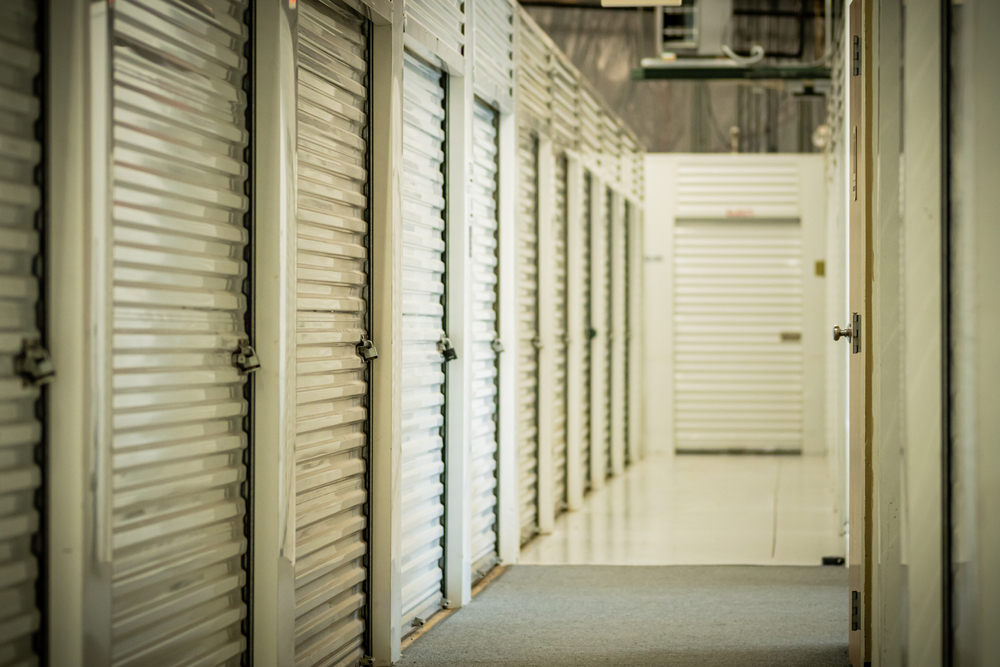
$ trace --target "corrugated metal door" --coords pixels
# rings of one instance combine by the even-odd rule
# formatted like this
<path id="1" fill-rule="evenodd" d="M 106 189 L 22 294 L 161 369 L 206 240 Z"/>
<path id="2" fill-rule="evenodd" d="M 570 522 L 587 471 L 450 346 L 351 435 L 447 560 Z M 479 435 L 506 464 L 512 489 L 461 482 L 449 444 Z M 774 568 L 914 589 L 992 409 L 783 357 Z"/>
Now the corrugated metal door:
<path id="1" fill-rule="evenodd" d="M 606 187 L 603 207 L 601 211 L 601 237 L 603 260 L 601 268 L 599 287 L 601 302 L 604 309 L 604 321 L 602 325 L 605 335 L 603 343 L 600 347 L 599 357 L 601 366 L 601 404 L 599 408 L 603 414 L 603 427 L 599 442 L 604 451 L 604 459 L 606 466 L 606 476 L 612 475 L 612 351 L 614 339 L 613 282 L 612 264 L 613 250 L 613 192 Z"/>
<path id="2" fill-rule="evenodd" d="M 112 8 L 112 130 L 111 285 L 111 364 L 112 560 L 112 665 L 239 665 L 247 642 L 241 626 L 247 611 L 243 600 L 246 502 L 243 496 L 246 403 L 243 377 L 233 364 L 234 352 L 246 336 L 244 283 L 247 276 L 244 184 L 248 176 L 243 154 L 247 146 L 244 44 L 248 37 L 244 1 L 170 5 L 118 0 Z"/>
<path id="3" fill-rule="evenodd" d="M 498 560 L 497 533 L 498 381 L 499 324 L 497 315 L 498 299 L 498 213 L 497 204 L 498 182 L 498 119 L 496 110 L 477 100 L 474 105 L 473 130 L 472 179 L 470 202 L 471 207 L 472 285 L 472 431 L 471 435 L 472 565 L 474 578 L 482 577 Z"/>
<path id="4" fill-rule="evenodd" d="M 0 384 L 0 446 L 5 454 L 0 464 L 0 492 L 5 506 L 0 526 L 3 577 L 0 590 L 4 605 L 0 639 L 0 665 L 35 665 L 38 659 L 32 649 L 32 633 L 39 628 L 40 615 L 36 605 L 35 581 L 38 575 L 38 563 L 31 547 L 40 520 L 35 505 L 35 493 L 42 480 L 35 453 L 40 444 L 41 430 L 35 407 L 41 396 L 39 388 L 25 387 L 14 371 L 14 359 L 21 353 L 23 342 L 40 339 L 35 316 L 40 289 L 32 267 L 40 245 L 35 221 L 41 198 L 33 173 L 41 158 L 41 147 L 34 139 L 40 104 L 33 85 L 41 64 L 35 40 L 36 5 L 34 1 L 8 1 L 0 5 L 0 263 Z"/>
<path id="5" fill-rule="evenodd" d="M 566 154 L 555 156 L 553 216 L 551 220 L 554 258 L 554 311 L 550 316 L 554 318 L 553 339 L 553 366 L 552 437 L 554 482 L 553 493 L 556 513 L 566 510 L 567 504 L 567 423 L 568 320 L 567 309 L 568 286 L 567 281 L 568 252 L 567 233 L 567 187 L 568 167 Z"/>
<path id="6" fill-rule="evenodd" d="M 402 621 L 404 634 L 414 618 L 425 619 L 441 608 L 443 579 L 444 533 L 444 363 L 439 346 L 445 333 L 444 236 L 445 185 L 443 168 L 445 160 L 445 91 L 443 74 L 406 53 L 404 57 L 403 198 L 403 288 L 402 491 L 401 519 L 402 529 Z"/>
<path id="7" fill-rule="evenodd" d="M 538 138 L 530 131 L 521 127 L 519 131 L 518 162 L 517 234 L 517 288 L 518 370 L 517 375 L 518 417 L 517 428 L 521 538 L 524 543 L 538 532 L 538 375 L 539 367 L 538 288 Z"/>
<path id="8" fill-rule="evenodd" d="M 358 664 L 363 655 L 366 630 L 367 561 L 366 524 L 368 441 L 368 368 L 357 352 L 357 344 L 368 335 L 368 235 L 367 158 L 369 99 L 367 85 L 369 55 L 367 22 L 349 10 L 312 0 L 299 3 L 298 138 L 297 356 L 296 517 L 296 600 L 295 645 L 297 667 Z"/>
<path id="9" fill-rule="evenodd" d="M 593 440 L 591 415 L 592 405 L 591 396 L 593 355 L 592 288 L 592 177 L 589 171 L 585 171 L 583 185 L 582 217 L 579 223 L 582 229 L 581 241 L 582 253 L 581 261 L 582 269 L 582 282 L 581 286 L 584 317 L 579 332 L 583 343 L 582 367 L 583 389 L 580 393 L 582 402 L 581 411 L 581 463 L 583 470 L 584 490 L 588 490 L 592 487 L 591 474 L 592 446 Z"/>
<path id="10" fill-rule="evenodd" d="M 632 262 L 632 249 L 631 245 L 633 218 L 633 204 L 626 200 L 624 214 L 624 329 L 624 361 L 623 365 L 624 381 L 623 386 L 624 420 L 625 454 L 626 465 L 630 465 L 633 461 L 633 441 L 630 435 L 631 424 L 630 419 L 631 412 L 630 401 L 633 397 L 630 392 L 632 375 L 631 370 L 633 334 L 632 327 L 632 302 L 634 286 L 634 272 Z"/>
<path id="11" fill-rule="evenodd" d="M 675 228 L 674 284 L 674 321 L 675 445 L 678 450 L 777 449 L 801 450 L 802 443 L 803 384 L 801 335 L 802 319 L 801 227 L 797 220 L 679 221 Z"/>
<path id="12" fill-rule="evenodd" d="M 624 202 L 620 199 L 613 208 L 611 243 L 612 255 L 611 259 L 612 283 L 611 317 L 609 322 L 611 334 L 611 374 L 610 378 L 612 401 L 611 412 L 612 416 L 611 429 L 613 460 L 611 469 L 617 473 L 621 472 L 625 465 L 627 439 L 626 434 L 626 340 L 627 315 L 626 302 L 627 296 L 626 237 L 624 229 L 626 223 Z"/>

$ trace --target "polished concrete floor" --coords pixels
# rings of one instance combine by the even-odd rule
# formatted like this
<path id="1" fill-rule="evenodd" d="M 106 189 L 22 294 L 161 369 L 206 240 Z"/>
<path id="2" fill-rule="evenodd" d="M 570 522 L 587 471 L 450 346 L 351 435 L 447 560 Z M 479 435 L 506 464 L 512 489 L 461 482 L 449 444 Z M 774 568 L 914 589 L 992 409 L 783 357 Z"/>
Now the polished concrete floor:
<path id="1" fill-rule="evenodd" d="M 603 488 L 589 495 L 581 509 L 561 515 L 552 534 L 539 536 L 522 550 L 520 564 L 655 565 L 819 565 L 824 556 L 845 556 L 845 541 L 835 508 L 829 461 L 825 457 L 793 456 L 651 455 Z"/>

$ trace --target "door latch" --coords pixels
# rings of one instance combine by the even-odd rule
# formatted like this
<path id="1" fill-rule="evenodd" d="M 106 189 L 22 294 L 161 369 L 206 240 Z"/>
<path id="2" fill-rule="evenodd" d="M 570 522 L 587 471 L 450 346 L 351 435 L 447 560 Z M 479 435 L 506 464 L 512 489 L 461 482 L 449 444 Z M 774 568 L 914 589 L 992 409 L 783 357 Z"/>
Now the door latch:
<path id="1" fill-rule="evenodd" d="M 589 340 L 592 340 L 597 337 L 598 333 L 598 332 L 595 328 L 591 327 L 588 331 L 588 336 Z"/>
<path id="2" fill-rule="evenodd" d="M 241 339 L 236 350 L 232 356 L 233 365 L 244 375 L 254 372 L 260 368 L 260 363 L 258 358 L 254 349 L 250 344 L 248 339 Z"/>
<path id="3" fill-rule="evenodd" d="M 55 374 L 54 366 L 49 353 L 39 339 L 31 339 L 25 338 L 22 343 L 22 350 L 14 360 L 14 370 L 22 379 L 24 386 L 41 386 L 52 381 Z"/>
<path id="4" fill-rule="evenodd" d="M 455 361 L 458 357 L 457 352 L 449 338 L 443 334 L 437 345 L 437 349 L 443 356 L 445 362 Z"/>
<path id="5" fill-rule="evenodd" d="M 372 361 L 378 358 L 378 353 L 374 344 L 370 339 L 363 335 L 362 336 L 360 341 L 357 345 L 357 352 L 362 359 L 366 361 Z"/>
<path id="6" fill-rule="evenodd" d="M 861 316 L 857 313 L 853 313 L 852 318 L 852 325 L 843 330 L 838 326 L 833 327 L 833 340 L 838 341 L 842 338 L 846 338 L 852 342 L 852 354 L 857 354 L 861 352 Z"/>
<path id="7" fill-rule="evenodd" d="M 855 312 L 852 317 L 852 329 L 853 333 L 852 338 L 852 354 L 858 354 L 861 352 L 862 331 L 862 322 L 860 314 Z"/>
<path id="8" fill-rule="evenodd" d="M 491 343 L 491 348 L 494 353 L 498 355 L 504 352 L 505 349 L 498 335 L 495 335 L 493 340 Z"/>

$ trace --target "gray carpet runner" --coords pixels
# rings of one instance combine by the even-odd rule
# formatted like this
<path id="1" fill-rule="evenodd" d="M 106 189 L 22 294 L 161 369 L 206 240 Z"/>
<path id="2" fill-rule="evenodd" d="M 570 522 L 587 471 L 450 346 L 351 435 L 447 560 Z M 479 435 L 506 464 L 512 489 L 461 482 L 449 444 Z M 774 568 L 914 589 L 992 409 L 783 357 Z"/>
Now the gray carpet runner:
<path id="1" fill-rule="evenodd" d="M 467 606 L 434 627 L 405 651 L 399 665 L 417 667 L 584 667 L 611 665 L 644 667 L 847 667 L 848 595 L 846 568 L 838 567 L 664 566 L 570 566 L 514 566 Z"/>

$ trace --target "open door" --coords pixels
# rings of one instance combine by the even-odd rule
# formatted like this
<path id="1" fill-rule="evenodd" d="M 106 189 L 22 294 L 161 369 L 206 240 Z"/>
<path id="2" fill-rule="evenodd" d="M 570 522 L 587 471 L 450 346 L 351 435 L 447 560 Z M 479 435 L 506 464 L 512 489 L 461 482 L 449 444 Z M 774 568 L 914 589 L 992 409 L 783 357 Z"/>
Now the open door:
<path id="1" fill-rule="evenodd" d="M 870 605 L 871 601 L 871 507 L 872 483 L 870 422 L 871 408 L 870 282 L 869 273 L 871 203 L 869 182 L 871 110 L 870 27 L 871 0 L 852 0 L 849 11 L 850 31 L 847 57 L 850 70 L 849 138 L 850 142 L 849 255 L 849 302 L 851 318 L 844 330 L 835 329 L 833 338 L 847 343 L 845 353 L 850 354 L 849 373 L 849 548 L 848 552 L 850 621 L 849 654 L 852 667 L 863 667 L 871 661 Z"/>

